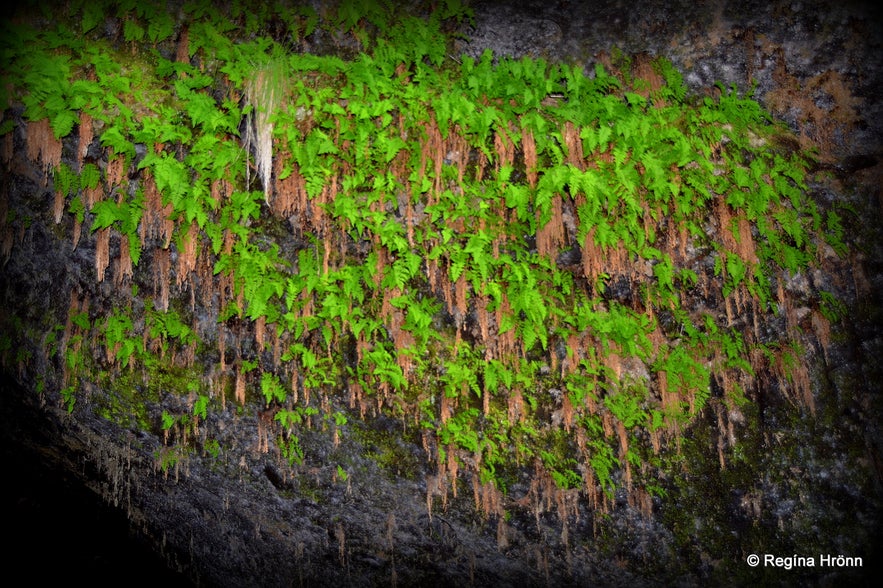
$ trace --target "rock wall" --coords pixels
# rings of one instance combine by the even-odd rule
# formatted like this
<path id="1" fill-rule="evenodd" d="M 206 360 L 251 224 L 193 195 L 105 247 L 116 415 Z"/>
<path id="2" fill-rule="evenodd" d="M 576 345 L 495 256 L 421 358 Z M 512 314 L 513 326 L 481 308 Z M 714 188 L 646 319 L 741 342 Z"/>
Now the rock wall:
<path id="1" fill-rule="evenodd" d="M 649 518 L 621 497 L 604 518 L 584 512 L 563 527 L 552 506 L 532 519 L 515 516 L 505 527 L 476 513 L 469 498 L 451 501 L 444 513 L 427 512 L 428 478 L 418 443 L 365 433 L 344 438 L 336 448 L 319 435 L 305 434 L 303 441 L 318 461 L 335 451 L 345 452 L 368 473 L 355 479 L 329 481 L 319 470 L 291 478 L 276 467 L 278 456 L 256 453 L 260 421 L 215 413 L 210 423 L 231 450 L 219 461 L 195 457 L 163 471 L 153 457 L 164 448 L 159 436 L 111 424 L 88 409 L 70 414 L 38 393 L 36 374 L 54 367 L 34 365 L 20 371 L 5 363 L 1 425 L 5 455 L 17 468 L 36 460 L 64 480 L 51 497 L 73 510 L 68 488 L 86 488 L 130 523 L 126 534 L 140 546 L 149 545 L 171 570 L 163 576 L 148 555 L 122 570 L 118 552 L 83 566 L 91 551 L 85 550 L 60 571 L 44 564 L 69 548 L 53 543 L 51 530 L 14 552 L 16 560 L 27 561 L 35 579 L 85 570 L 95 579 L 141 578 L 156 571 L 164 581 L 207 586 L 542 585 L 824 585 L 865 580 L 880 558 L 881 455 L 880 416 L 883 341 L 877 300 L 883 278 L 880 231 L 881 195 L 881 21 L 870 3 L 774 2 L 719 3 L 605 2 L 587 8 L 576 2 L 520 3 L 475 3 L 475 27 L 465 29 L 460 53 L 477 56 L 488 47 L 499 55 L 544 57 L 591 65 L 644 54 L 667 56 L 679 67 L 693 92 L 714 94 L 716 82 L 748 91 L 795 130 L 801 147 L 818 148 L 818 170 L 810 190 L 820 202 L 845 201 L 855 212 L 849 223 L 849 258 L 830 260 L 825 273 L 795 277 L 795 290 L 805 281 L 839 294 L 849 308 L 846 319 L 832 330 L 830 342 L 807 353 L 817 410 L 814 416 L 795 410 L 777 389 L 760 390 L 756 402 L 733 420 L 744 454 L 721 469 L 716 446 L 721 415 L 709 411 L 685 439 L 679 471 L 672 471 L 665 498 L 655 498 Z M 5 310 L 27 326 L 68 305 L 70 288 L 93 263 L 83 249 L 63 253 L 50 229 L 35 223 L 23 234 L 1 272 Z M 3 169 L 7 189 L 23 193 L 40 190 L 36 170 Z M 814 556 L 816 566 L 747 565 L 748 555 Z M 863 558 L 863 567 L 821 566 L 821 555 Z M 21 487 L 12 486 L 17 505 L 31 499 L 25 471 Z M 16 534 L 33 534 L 33 522 L 18 517 Z M 385 452 L 400 475 L 376 464 Z M 396 421 L 380 424 L 395 432 Z"/>

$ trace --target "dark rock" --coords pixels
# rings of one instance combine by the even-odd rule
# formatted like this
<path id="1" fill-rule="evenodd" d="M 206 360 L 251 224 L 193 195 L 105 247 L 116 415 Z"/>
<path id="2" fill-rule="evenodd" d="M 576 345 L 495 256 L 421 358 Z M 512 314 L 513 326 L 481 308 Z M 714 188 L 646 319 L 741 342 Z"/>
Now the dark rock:
<path id="1" fill-rule="evenodd" d="M 880 428 L 883 339 L 878 305 L 883 269 L 879 244 L 881 107 L 880 18 L 872 4 L 812 2 L 598 2 L 476 2 L 476 23 L 458 49 L 476 57 L 489 47 L 499 56 L 533 56 L 591 65 L 616 50 L 666 56 L 675 63 L 692 91 L 701 95 L 718 83 L 749 92 L 795 129 L 819 134 L 830 114 L 851 108 L 818 171 L 832 170 L 839 181 L 817 189 L 822 204 L 847 203 L 856 210 L 850 244 L 866 247 L 847 262 L 863 269 L 867 284 L 840 266 L 837 274 L 792 280 L 791 290 L 807 289 L 807 281 L 842 290 L 851 310 L 827 349 L 817 346 L 801 356 L 812 370 L 817 414 L 796 411 L 785 392 L 763 382 L 749 396 L 742 420 L 759 423 L 727 448 L 740 457 L 720 468 L 717 455 L 723 412 L 707 411 L 686 442 L 646 517 L 619 492 L 606 512 L 583 504 L 565 526 L 549 511 L 535 515 L 515 508 L 509 514 L 506 542 L 498 541 L 496 520 L 483 520 L 474 512 L 470 488 L 427 515 L 426 497 L 430 467 L 415 435 L 403 436 L 387 448 L 378 441 L 402 429 L 400 421 L 377 418 L 374 442 L 345 435 L 338 447 L 319 435 L 303 434 L 307 457 L 292 477 L 281 455 L 258 451 L 261 430 L 255 417 L 213 414 L 208 423 L 225 449 L 216 457 L 204 445 L 187 458 L 160 465 L 167 447 L 161 442 L 163 410 L 181 409 L 172 398 L 161 398 L 149 408 L 150 432 L 113 425 L 88 409 L 71 415 L 42 396 L 35 374 L 58 371 L 40 366 L 19 378 L 11 362 L 4 364 L 0 406 L 0 444 L 3 448 L 8 530 L 13 547 L 7 559 L 35 584 L 50 580 L 46 574 L 97 585 L 136 581 L 167 585 L 234 586 L 429 586 L 470 585 L 489 586 L 828 585 L 863 582 L 880 560 L 883 441 Z M 23 325 L 64 322 L 71 292 L 94 290 L 93 242 L 85 232 L 77 249 L 56 240 L 44 218 L 30 227 L 0 271 L 0 301 Z M 810 546 L 832 555 L 863 556 L 867 566 L 860 570 L 766 570 L 758 577 L 740 558 L 752 553 L 812 555 Z M 12 209 L 38 211 L 31 201 L 50 197 L 34 172 L 4 169 L 0 182 Z M 608 283 L 609 296 L 627 305 L 634 301 L 630 281 L 622 275 Z M 410 476 L 392 476 L 364 453 L 387 451 Z M 515 472 L 509 491 L 512 498 L 531 500 L 531 481 Z M 807 86 L 817 120 L 810 120 L 794 94 Z M 116 295 L 107 281 L 93 293 L 110 306 Z M 770 341 L 785 319 L 761 327 L 760 343 Z M 679 326 L 669 313 L 659 313 L 662 330 L 673 334 Z M 107 17 L 106 35 L 120 36 L 121 23 Z M 578 265 L 579 251 L 562 252 L 560 263 Z M 287 230 L 289 253 L 307 246 Z M 711 271 L 698 253 L 696 270 Z M 15 135 L 15 150 L 24 150 L 23 136 Z M 333 46 L 336 41 L 317 37 L 311 42 Z M 349 473 L 346 481 L 339 478 L 338 463 Z M 98 158 L 94 142 L 86 156 Z M 98 385 L 87 393 L 100 400 Z"/>

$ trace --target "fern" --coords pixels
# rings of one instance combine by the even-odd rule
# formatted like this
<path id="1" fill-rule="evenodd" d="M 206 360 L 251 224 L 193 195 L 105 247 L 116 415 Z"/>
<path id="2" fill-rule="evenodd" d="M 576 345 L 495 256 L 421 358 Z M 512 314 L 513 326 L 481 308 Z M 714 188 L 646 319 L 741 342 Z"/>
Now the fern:
<path id="1" fill-rule="evenodd" d="M 140 340 L 134 337 L 134 326 L 131 317 L 125 313 L 113 313 L 107 317 L 104 325 L 105 347 L 123 367 L 129 367 L 133 358 L 140 347 Z"/>
<path id="2" fill-rule="evenodd" d="M 173 35 L 175 22 L 168 12 L 160 10 L 151 11 L 147 31 L 147 37 L 153 44 L 167 39 Z"/>
<path id="3" fill-rule="evenodd" d="M 711 368 L 751 374 L 750 353 L 738 331 L 691 323 L 689 303 L 746 288 L 762 310 L 776 306 L 770 285 L 785 271 L 804 271 L 813 262 L 817 237 L 844 251 L 841 209 L 821 212 L 805 198 L 807 158 L 758 149 L 748 138 L 780 132 L 754 102 L 724 87 L 720 99 L 688 100 L 682 78 L 668 61 L 653 61 L 666 83 L 648 96 L 627 71 L 583 73 L 582 67 L 492 55 L 446 62 L 446 19 L 468 18 L 470 12 L 457 0 L 442 1 L 428 17 L 394 16 L 389 3 L 341 3 L 327 12 L 338 39 L 358 37 L 363 51 L 346 58 L 291 52 L 272 39 L 282 35 L 299 42 L 315 27 L 328 27 L 309 7 L 186 4 L 175 17 L 128 0 L 111 7 L 123 26 L 124 50 L 82 39 L 63 29 L 51 32 L 8 31 L 26 52 L 3 40 L 12 85 L 2 96 L 21 97 L 28 120 L 49 119 L 56 138 L 71 133 L 84 112 L 99 122 L 100 145 L 123 162 L 142 187 L 101 200 L 86 212 L 81 191 L 101 187 L 103 174 L 93 161 L 76 173 L 63 163 L 54 170 L 55 188 L 81 223 L 91 211 L 92 230 L 113 228 L 128 240 L 136 266 L 139 255 L 146 181 L 151 175 L 162 197 L 151 219 L 173 226 L 179 255 L 185 231 L 194 225 L 212 244 L 196 253 L 220 277 L 193 275 L 226 288 L 199 312 L 232 326 L 234 317 L 275 325 L 282 357 L 240 358 L 242 373 L 261 367 L 261 391 L 266 404 L 289 402 L 278 373 L 297 372 L 294 389 L 321 390 L 330 404 L 345 378 L 403 417 L 415 416 L 453 460 L 477 452 L 470 474 L 500 487 L 511 461 L 537 460 L 559 488 L 580 488 L 592 475 L 611 494 L 618 469 L 639 464 L 640 449 L 626 451 L 619 463 L 596 408 L 624 424 L 636 446 L 652 431 L 689 421 L 708 399 Z M 98 328 L 114 362 L 152 361 L 139 346 L 135 322 L 129 311 L 73 321 L 82 334 Z M 753 264 L 729 251 L 704 226 L 718 197 L 749 222 L 760 262 Z M 638 357 L 681 399 L 667 415 L 642 381 L 614 377 L 616 361 Z M 177 315 L 147 310 L 143 327 L 162 347 L 196 345 L 196 334 Z M 277 413 L 287 431 L 278 439 L 281 452 L 294 464 L 303 462 L 303 449 L 292 427 L 310 422 L 318 408 L 298 407 Z M 178 25 L 187 27 L 190 46 L 183 62 L 137 56 L 152 44 L 167 44 Z M 545 389 L 564 389 L 571 406 L 562 427 L 539 422 L 550 406 Z M 716 256 L 716 275 L 706 275 L 675 253 L 677 245 Z M 71 11 L 76 30 L 95 31 L 102 13 L 81 3 Z M 302 227 L 293 251 L 283 251 L 275 237 L 288 228 L 277 203 Z M 595 259 L 539 254 L 541 232 L 556 231 L 555 245 Z M 260 70 L 279 81 L 277 100 L 260 100 L 255 78 Z M 457 398 L 445 425 L 439 426 L 433 391 Z M 263 192 L 251 190 L 248 154 L 257 152 Z M 630 300 L 602 285 L 615 279 L 630 279 Z M 822 294 L 818 302 L 823 314 L 835 316 L 839 308 Z M 204 419 L 209 406 L 200 395 L 192 414 Z M 84 354 L 71 352 L 65 360 L 81 366 Z M 613 58 L 617 69 L 630 65 L 623 56 Z"/>
<path id="4" fill-rule="evenodd" d="M 632 428 L 645 422 L 647 418 L 647 416 L 642 407 L 643 397 L 636 394 L 632 394 L 630 389 L 626 389 L 605 397 L 603 403 L 619 421 L 627 428 Z"/>
<path id="5" fill-rule="evenodd" d="M 590 444 L 592 448 L 591 456 L 589 459 L 589 465 L 597 478 L 602 490 L 609 496 L 612 496 L 615 485 L 613 477 L 613 473 L 620 463 L 615 457 L 611 448 L 605 442 L 598 440 L 593 440 Z"/>
<path id="6" fill-rule="evenodd" d="M 281 403 L 285 401 L 287 393 L 285 389 L 280 382 L 276 375 L 269 373 L 263 373 L 261 380 L 261 390 L 266 402 L 268 406 L 274 401 Z"/>

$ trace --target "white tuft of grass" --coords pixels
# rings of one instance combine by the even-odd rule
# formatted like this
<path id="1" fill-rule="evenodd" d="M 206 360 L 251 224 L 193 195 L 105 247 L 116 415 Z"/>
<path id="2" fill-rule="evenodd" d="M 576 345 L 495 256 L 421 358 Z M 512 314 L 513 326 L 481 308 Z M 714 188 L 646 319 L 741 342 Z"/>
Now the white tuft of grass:
<path id="1" fill-rule="evenodd" d="M 254 76 L 246 86 L 246 101 L 252 108 L 252 115 L 247 120 L 245 141 L 247 150 L 254 151 L 256 169 L 264 191 L 265 201 L 269 201 L 272 170 L 273 130 L 273 116 L 281 104 L 287 89 L 284 60 L 275 59 L 256 67 Z"/>

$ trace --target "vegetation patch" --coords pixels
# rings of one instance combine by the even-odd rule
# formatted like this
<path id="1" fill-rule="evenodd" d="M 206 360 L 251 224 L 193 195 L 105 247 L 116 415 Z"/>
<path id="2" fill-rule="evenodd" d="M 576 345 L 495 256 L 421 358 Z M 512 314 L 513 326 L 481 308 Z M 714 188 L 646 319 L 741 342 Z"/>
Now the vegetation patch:
<path id="1" fill-rule="evenodd" d="M 172 14 L 139 3 L 70 3 L 56 17 L 11 19 L 2 34 L 5 162 L 11 161 L 16 132 L 26 137 L 26 158 L 42 167 L 51 197 L 40 220 L 66 228 L 71 244 L 94 255 L 94 284 L 114 284 L 113 306 L 90 303 L 90 292 L 73 292 L 63 337 L 50 351 L 64 366 L 59 391 L 69 410 L 76 410 L 83 381 L 101 381 L 85 360 L 94 356 L 105 374 L 144 374 L 125 403 L 150 402 L 161 387 L 188 399 L 183 415 L 164 415 L 163 430 L 196 429 L 211 410 L 274 415 L 257 446 L 264 452 L 274 445 L 293 468 L 307 459 L 298 432 L 318 426 L 334 434 L 351 419 L 393 418 L 420 440 L 434 469 L 426 500 L 471 488 L 478 510 L 502 517 L 512 469 L 530 468 L 532 508 L 554 503 L 565 520 L 578 496 L 600 511 L 611 507 L 617 489 L 645 511 L 663 491 L 657 480 L 661 454 L 679 451 L 684 433 L 704 410 L 720 415 L 716 440 L 722 469 L 736 445 L 731 419 L 758 388 L 774 381 L 791 403 L 813 413 L 813 393 L 801 361 L 800 335 L 807 327 L 823 333 L 840 307 L 828 293 L 794 289 L 792 280 L 816 264 L 821 246 L 844 252 L 837 212 L 821 210 L 805 193 L 812 154 L 784 147 L 789 132 L 751 99 L 721 85 L 711 96 L 689 96 L 679 73 L 667 61 L 618 57 L 606 67 L 497 58 L 487 51 L 480 59 L 451 57 L 445 30 L 470 13 L 457 2 L 436 3 L 405 16 L 366 2 L 359 13 L 347 2 L 321 13 L 285 5 L 189 2 Z M 318 26 L 351 43 L 333 55 L 306 52 Z M 394 443 L 375 443 L 380 463 L 393 459 Z M 20 221 L 6 215 L 2 235 L 14 234 Z M 169 450 L 160 460 L 167 471 L 180 454 Z"/>

